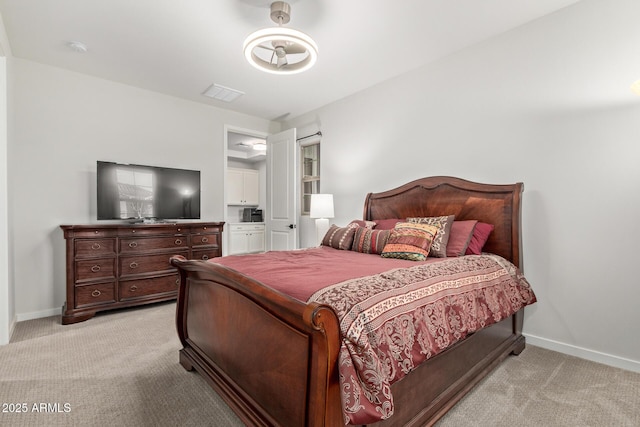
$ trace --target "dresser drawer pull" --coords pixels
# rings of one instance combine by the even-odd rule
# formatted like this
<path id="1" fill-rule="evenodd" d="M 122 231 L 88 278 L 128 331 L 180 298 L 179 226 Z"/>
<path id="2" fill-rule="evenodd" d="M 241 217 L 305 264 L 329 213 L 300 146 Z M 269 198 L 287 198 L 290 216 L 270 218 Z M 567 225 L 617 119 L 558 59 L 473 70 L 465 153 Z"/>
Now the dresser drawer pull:
<path id="1" fill-rule="evenodd" d="M 99 272 L 101 268 L 100 265 L 95 265 L 91 267 L 91 271 L 95 273 L 95 272 Z"/>
<path id="2" fill-rule="evenodd" d="M 201 241 L 202 243 L 206 243 L 208 242 L 208 238 L 206 237 L 202 237 Z"/>
<path id="3" fill-rule="evenodd" d="M 136 248 L 138 246 L 137 242 L 134 241 L 134 242 L 129 243 L 128 247 L 129 246 L 131 248 Z"/>
<path id="4" fill-rule="evenodd" d="M 176 239 L 174 243 L 178 246 L 182 244 L 182 240 L 180 239 Z"/>
<path id="5" fill-rule="evenodd" d="M 91 249 L 96 250 L 100 249 L 101 247 L 102 246 L 98 243 L 93 243 L 91 247 Z"/>
<path id="6" fill-rule="evenodd" d="M 130 288 L 130 291 L 133 292 L 137 291 L 138 287 L 136 285 L 132 285 Z"/>
<path id="7" fill-rule="evenodd" d="M 202 260 L 208 260 L 209 258 L 209 256 L 205 254 L 203 255 L 202 256 Z"/>
<path id="8" fill-rule="evenodd" d="M 175 282 L 176 286 L 179 286 L 180 284 L 180 280 L 178 277 Z"/>
<path id="9" fill-rule="evenodd" d="M 134 269 L 138 267 L 138 263 L 134 261 L 135 262 L 131 262 L 129 266 L 130 266 L 131 269 Z"/>
<path id="10" fill-rule="evenodd" d="M 94 290 L 91 294 L 91 296 L 95 298 L 95 297 L 99 297 L 101 295 L 101 291 L 96 289 L 97 290 Z"/>

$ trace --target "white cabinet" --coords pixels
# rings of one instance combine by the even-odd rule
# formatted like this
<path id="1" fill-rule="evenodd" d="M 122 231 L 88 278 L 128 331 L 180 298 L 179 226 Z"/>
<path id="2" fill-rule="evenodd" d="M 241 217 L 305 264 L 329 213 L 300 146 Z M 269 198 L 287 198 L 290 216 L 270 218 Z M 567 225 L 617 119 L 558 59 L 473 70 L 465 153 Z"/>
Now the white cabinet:
<path id="1" fill-rule="evenodd" d="M 230 224 L 229 231 L 229 255 L 246 253 L 261 252 L 265 252 L 265 225 L 262 223 L 247 223 L 245 224 Z"/>
<path id="2" fill-rule="evenodd" d="M 257 206 L 259 203 L 259 173 L 257 170 L 245 169 L 227 168 L 227 205 L 240 205 Z"/>

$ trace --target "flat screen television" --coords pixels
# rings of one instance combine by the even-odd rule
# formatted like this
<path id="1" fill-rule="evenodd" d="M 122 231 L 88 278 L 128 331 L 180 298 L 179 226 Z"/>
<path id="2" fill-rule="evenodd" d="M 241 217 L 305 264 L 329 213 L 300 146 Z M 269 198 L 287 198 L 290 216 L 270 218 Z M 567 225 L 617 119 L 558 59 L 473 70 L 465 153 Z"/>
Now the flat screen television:
<path id="1" fill-rule="evenodd" d="M 133 220 L 137 221 L 148 220 L 200 219 L 201 198 L 200 171 L 151 166 L 115 163 L 113 162 L 97 161 L 97 220 Z"/>

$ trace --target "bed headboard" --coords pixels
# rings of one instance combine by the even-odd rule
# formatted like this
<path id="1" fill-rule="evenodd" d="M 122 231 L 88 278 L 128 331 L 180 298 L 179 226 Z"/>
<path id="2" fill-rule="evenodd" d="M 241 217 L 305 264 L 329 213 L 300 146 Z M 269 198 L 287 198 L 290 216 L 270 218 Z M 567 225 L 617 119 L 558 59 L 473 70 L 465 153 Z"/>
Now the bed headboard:
<path id="1" fill-rule="evenodd" d="M 521 194 L 523 190 L 523 184 L 496 185 L 477 183 L 453 177 L 437 176 L 419 179 L 388 191 L 368 194 L 365 201 L 363 218 L 367 220 L 454 215 L 456 220 L 476 220 L 487 223 L 493 224 L 495 228 L 485 246 L 484 250 L 504 257 L 522 269 L 521 248 Z"/>

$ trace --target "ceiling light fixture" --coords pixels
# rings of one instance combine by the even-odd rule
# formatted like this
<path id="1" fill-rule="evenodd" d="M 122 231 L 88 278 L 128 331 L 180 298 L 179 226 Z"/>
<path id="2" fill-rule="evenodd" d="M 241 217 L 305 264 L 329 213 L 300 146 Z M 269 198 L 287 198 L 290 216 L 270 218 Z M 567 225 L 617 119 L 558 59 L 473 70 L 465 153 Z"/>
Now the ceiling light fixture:
<path id="1" fill-rule="evenodd" d="M 253 144 L 252 149 L 258 151 L 266 151 L 267 149 L 266 143 L 264 142 L 257 142 Z"/>
<path id="2" fill-rule="evenodd" d="M 312 67 L 318 59 L 318 48 L 314 40 L 309 36 L 297 30 L 283 27 L 281 26 L 289 22 L 291 9 L 289 4 L 283 1 L 276 1 L 271 4 L 271 19 L 279 26 L 259 30 L 251 34 L 246 38 L 243 48 L 246 59 L 253 66 L 263 71 L 275 74 L 293 74 L 302 72 Z"/>

